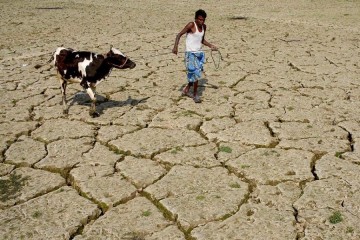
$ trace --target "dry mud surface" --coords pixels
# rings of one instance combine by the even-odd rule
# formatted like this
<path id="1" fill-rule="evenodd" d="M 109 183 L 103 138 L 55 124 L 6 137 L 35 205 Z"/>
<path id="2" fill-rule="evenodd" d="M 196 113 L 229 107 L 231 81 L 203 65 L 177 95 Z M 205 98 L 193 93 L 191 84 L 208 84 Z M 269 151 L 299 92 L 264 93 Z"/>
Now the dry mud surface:
<path id="1" fill-rule="evenodd" d="M 270 239 L 299 240 L 360 239 L 360 120 L 360 55 L 360 2 L 340 0 L 260 1 L 184 1 L 52 0 L 48 1 L 32 0 L 0 0 L 1 9 L 0 34 L 0 150 L 0 239 L 165 239 L 207 240 L 216 239 Z M 121 50 L 138 64 L 134 70 L 115 70 L 97 89 L 98 108 L 102 116 L 92 119 L 88 114 L 90 101 L 79 85 L 71 85 L 68 91 L 69 115 L 62 114 L 60 90 L 54 67 L 47 63 L 56 47 L 60 46 L 106 54 L 111 45 Z M 192 18 L 195 11 L 200 8 L 207 10 L 207 40 L 219 47 L 223 59 L 218 70 L 219 55 L 208 51 L 204 77 L 200 82 L 202 104 L 195 104 L 190 98 L 182 97 L 180 91 L 186 82 L 182 54 L 170 54 L 176 35 Z M 184 37 L 178 49 L 184 52 Z"/>

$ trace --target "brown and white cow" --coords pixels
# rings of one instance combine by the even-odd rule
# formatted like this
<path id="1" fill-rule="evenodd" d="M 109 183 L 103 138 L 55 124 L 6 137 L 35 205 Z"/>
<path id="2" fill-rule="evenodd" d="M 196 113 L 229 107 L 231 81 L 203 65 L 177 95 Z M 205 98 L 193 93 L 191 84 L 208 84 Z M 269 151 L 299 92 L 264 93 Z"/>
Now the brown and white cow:
<path id="1" fill-rule="evenodd" d="M 137 65 L 118 50 L 112 47 L 106 55 L 97 54 L 92 52 L 84 51 L 78 51 L 68 48 L 58 47 L 53 56 L 54 60 L 54 64 L 57 70 L 58 76 L 61 83 L 62 101 L 64 108 L 64 113 L 68 113 L 68 109 L 66 99 L 66 88 L 68 83 L 79 83 L 83 87 L 90 97 L 92 101 L 89 114 L 94 117 L 100 116 L 96 109 L 95 87 L 110 74 L 112 68 L 124 69 L 128 68 L 132 69 Z"/>

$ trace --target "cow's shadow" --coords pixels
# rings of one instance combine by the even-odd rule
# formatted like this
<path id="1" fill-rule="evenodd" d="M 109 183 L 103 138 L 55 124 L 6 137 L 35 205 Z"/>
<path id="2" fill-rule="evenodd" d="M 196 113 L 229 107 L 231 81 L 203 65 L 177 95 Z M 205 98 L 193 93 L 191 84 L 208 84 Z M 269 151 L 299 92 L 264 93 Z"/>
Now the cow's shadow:
<path id="1" fill-rule="evenodd" d="M 137 106 L 138 104 L 145 103 L 149 97 L 147 97 L 139 99 L 135 99 L 130 96 L 125 100 L 123 101 L 119 101 L 111 99 L 109 99 L 100 94 L 96 94 L 96 111 L 101 115 L 103 114 L 106 109 L 120 107 L 129 106 Z M 68 109 L 69 111 L 71 107 L 76 105 L 87 106 L 88 106 L 90 110 L 91 102 L 91 100 L 87 93 L 82 91 L 75 93 L 68 101 Z"/>
<path id="2" fill-rule="evenodd" d="M 202 78 L 197 81 L 199 81 L 198 86 L 197 93 L 200 98 L 202 96 L 204 91 L 205 91 L 207 87 L 209 87 L 217 89 L 219 87 L 217 86 L 209 83 L 209 82 L 207 78 Z M 178 90 L 179 90 L 181 94 L 183 90 L 187 84 L 183 84 Z M 190 88 L 190 92 L 192 95 L 193 91 L 193 87 Z"/>

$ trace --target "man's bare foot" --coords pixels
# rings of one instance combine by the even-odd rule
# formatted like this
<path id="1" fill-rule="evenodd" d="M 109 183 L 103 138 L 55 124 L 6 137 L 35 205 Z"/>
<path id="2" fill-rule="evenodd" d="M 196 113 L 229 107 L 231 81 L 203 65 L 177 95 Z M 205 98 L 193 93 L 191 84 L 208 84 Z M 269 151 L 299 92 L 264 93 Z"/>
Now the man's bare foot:
<path id="1" fill-rule="evenodd" d="M 195 103 L 201 103 L 201 100 L 199 96 L 194 96 L 193 99 Z"/>

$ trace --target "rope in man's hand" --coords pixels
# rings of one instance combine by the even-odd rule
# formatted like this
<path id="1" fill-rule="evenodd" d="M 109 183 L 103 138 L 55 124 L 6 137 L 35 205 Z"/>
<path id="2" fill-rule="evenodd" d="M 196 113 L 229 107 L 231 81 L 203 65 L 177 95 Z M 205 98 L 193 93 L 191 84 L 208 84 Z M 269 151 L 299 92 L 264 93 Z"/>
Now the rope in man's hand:
<path id="1" fill-rule="evenodd" d="M 219 49 L 214 50 L 211 49 L 207 50 L 200 50 L 204 52 L 210 51 L 210 53 L 212 60 L 214 64 L 215 70 L 218 70 L 220 68 L 220 64 L 222 60 L 223 62 L 223 58 Z M 150 57 L 162 56 L 167 55 L 174 54 L 172 53 L 167 52 L 163 53 L 153 54 L 149 56 L 144 56 L 136 58 L 131 57 L 134 59 L 138 61 L 144 60 Z M 214 57 L 213 51 L 214 52 L 218 52 L 217 57 Z M 177 53 L 186 53 L 183 51 L 181 51 Z M 217 61 L 214 60 L 217 58 Z"/>

